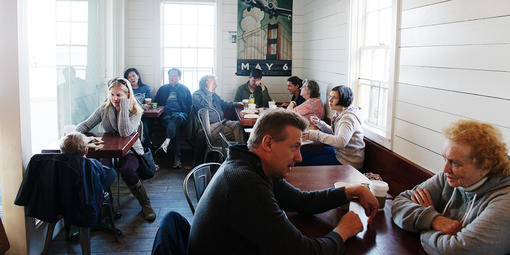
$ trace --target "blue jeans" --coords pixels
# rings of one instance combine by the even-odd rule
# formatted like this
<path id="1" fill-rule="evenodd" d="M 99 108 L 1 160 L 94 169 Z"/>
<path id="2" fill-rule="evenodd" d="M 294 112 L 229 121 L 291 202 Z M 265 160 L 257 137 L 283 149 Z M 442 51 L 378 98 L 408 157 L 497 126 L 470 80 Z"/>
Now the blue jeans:
<path id="1" fill-rule="evenodd" d="M 301 151 L 302 158 L 302 162 L 300 163 L 296 163 L 296 166 L 310 166 L 331 165 L 341 165 L 341 164 L 336 158 L 336 154 L 332 146 L 326 146 L 325 145 L 324 150 L 310 151 Z"/>
<path id="2" fill-rule="evenodd" d="M 183 134 L 179 134 L 181 130 L 183 130 L 184 125 L 186 125 L 187 121 L 187 114 L 180 112 L 172 112 L 170 113 L 166 113 L 161 119 L 161 125 L 165 128 L 166 132 L 166 137 L 171 139 L 171 142 L 169 146 L 173 152 L 175 158 L 181 156 L 180 146 L 180 142 Z"/>
<path id="3" fill-rule="evenodd" d="M 153 120 L 152 118 L 142 118 L 143 128 L 143 147 L 146 148 L 148 147 L 152 149 L 150 150 L 153 150 L 152 146 L 152 142 L 150 136 L 150 128 L 152 124 Z"/>
<path id="4" fill-rule="evenodd" d="M 187 247 L 190 229 L 190 225 L 186 219 L 177 212 L 172 211 L 165 215 L 156 234 L 153 245 L 152 251 L 152 255 L 165 255 L 169 254 L 176 255 L 186 255 L 187 251 Z"/>

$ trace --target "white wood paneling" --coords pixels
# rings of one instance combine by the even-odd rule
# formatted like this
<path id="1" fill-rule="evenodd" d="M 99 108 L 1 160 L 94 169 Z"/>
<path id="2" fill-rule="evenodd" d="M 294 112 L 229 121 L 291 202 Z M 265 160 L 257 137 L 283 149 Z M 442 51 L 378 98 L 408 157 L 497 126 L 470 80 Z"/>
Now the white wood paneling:
<path id="1" fill-rule="evenodd" d="M 434 4 L 443 3 L 441 2 L 452 1 L 450 0 L 404 0 L 402 1 L 401 2 L 402 6 L 402 10 L 406 10 L 416 8 Z"/>
<path id="2" fill-rule="evenodd" d="M 481 19 L 446 24 L 439 26 L 430 26 L 410 28 L 401 30 L 401 46 L 445 45 L 485 44 L 510 43 L 510 34 L 509 30 L 510 24 L 510 16 L 504 16 L 506 17 L 501 17 L 486 19 Z"/>
<path id="3" fill-rule="evenodd" d="M 504 100 L 475 95 L 422 87 L 403 84 L 399 84 L 398 100 L 401 101 L 411 103 L 444 112 L 495 124 L 505 127 L 510 127 L 510 118 L 502 116 L 502 112 L 507 111 L 510 107 L 510 100 Z"/>
<path id="4" fill-rule="evenodd" d="M 441 155 L 430 151 L 422 147 L 396 136 L 394 140 L 393 148 L 394 152 L 402 156 L 419 165 L 432 172 L 437 173 L 443 170 L 443 159 Z M 406 171 L 403 168 L 402 171 Z"/>
<path id="5" fill-rule="evenodd" d="M 401 66 L 400 71 L 399 82 L 404 83 L 429 87 L 434 88 L 440 88 L 446 90 L 456 91 L 500 98 L 510 99 L 510 72 L 499 72 L 472 70 L 435 68 L 411 66 Z"/>
<path id="6" fill-rule="evenodd" d="M 395 119 L 395 135 L 406 140 L 419 145 L 427 149 L 436 153 L 441 154 L 443 144 L 445 140 L 443 136 L 440 132 L 434 131 L 399 119 Z"/>
<path id="7" fill-rule="evenodd" d="M 400 51 L 400 65 L 426 66 L 439 67 L 473 69 L 484 70 L 505 71 L 510 72 L 510 44 L 505 44 L 503 45 L 476 45 L 454 46 L 421 47 L 401 48 Z"/>
<path id="8" fill-rule="evenodd" d="M 402 19 L 401 28 L 413 27 L 447 23 L 477 19 L 509 15 L 510 11 L 510 5 L 508 0 L 453 0 L 438 4 L 428 5 L 421 8 L 417 8 L 405 11 L 402 12 Z"/>

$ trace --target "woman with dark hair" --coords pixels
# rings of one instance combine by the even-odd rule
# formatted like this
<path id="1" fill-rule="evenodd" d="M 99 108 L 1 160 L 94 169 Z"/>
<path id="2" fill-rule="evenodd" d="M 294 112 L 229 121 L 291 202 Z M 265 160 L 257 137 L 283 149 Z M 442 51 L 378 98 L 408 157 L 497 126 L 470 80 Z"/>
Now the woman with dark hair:
<path id="1" fill-rule="evenodd" d="M 318 119 L 323 119 L 325 114 L 324 111 L 324 106 L 320 97 L 320 89 L 318 84 L 313 80 L 305 80 L 301 89 L 301 95 L 306 101 L 298 106 L 295 101 L 291 101 L 286 109 L 295 111 L 299 114 L 309 119 L 313 116 L 320 118 Z"/>
<path id="2" fill-rule="evenodd" d="M 130 82 L 123 78 L 114 78 L 108 82 L 108 86 L 109 96 L 105 103 L 97 108 L 88 119 L 81 123 L 76 127 L 76 131 L 82 133 L 88 132 L 100 123 L 106 133 L 116 133 L 122 137 L 126 137 L 137 131 L 143 111 L 139 104 L 133 96 L 133 91 Z M 120 163 L 119 171 L 122 178 L 133 194 L 138 200 L 142 208 L 143 217 L 148 221 L 154 221 L 156 215 L 152 207 L 148 196 L 145 189 L 138 176 L 137 171 L 139 164 L 137 156 L 132 152 L 128 152 L 125 156 L 120 159 Z M 132 146 L 133 150 L 139 155 L 144 155 L 144 150 L 139 139 Z M 113 167 L 112 158 L 101 158 L 101 163 L 106 166 Z"/>
<path id="3" fill-rule="evenodd" d="M 150 106 L 145 106 L 145 99 L 148 98 L 152 100 L 152 93 L 150 87 L 142 82 L 142 80 L 138 71 L 136 68 L 128 68 L 124 73 L 124 78 L 128 80 L 131 84 L 133 91 L 135 99 L 141 104 L 144 109 L 148 109 L 146 108 Z M 143 144 L 145 148 L 148 146 L 152 147 L 152 143 L 150 137 L 150 133 L 149 128 L 152 123 L 152 118 L 142 118 L 143 128 Z"/>
<path id="4" fill-rule="evenodd" d="M 354 97 L 351 88 L 344 86 L 335 86 L 329 94 L 328 102 L 330 109 L 335 111 L 331 121 L 332 125 L 330 126 L 316 117 L 311 117 L 311 123 L 317 126 L 320 130 L 311 130 L 304 133 L 303 138 L 321 142 L 328 145 L 325 151 L 306 151 L 302 153 L 303 161 L 300 165 L 329 165 L 342 164 L 351 165 L 358 169 L 362 168 L 364 159 L 364 149 L 365 145 L 361 118 L 359 115 L 359 108 L 351 106 Z"/>

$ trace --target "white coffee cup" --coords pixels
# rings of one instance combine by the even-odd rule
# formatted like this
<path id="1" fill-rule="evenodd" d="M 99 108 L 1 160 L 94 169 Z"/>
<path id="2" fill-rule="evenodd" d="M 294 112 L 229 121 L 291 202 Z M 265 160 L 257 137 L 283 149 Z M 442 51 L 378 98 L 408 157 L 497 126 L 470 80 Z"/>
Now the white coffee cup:
<path id="1" fill-rule="evenodd" d="M 248 104 L 248 109 L 252 109 L 252 110 L 256 109 L 256 104 Z"/>
<path id="2" fill-rule="evenodd" d="M 269 104 L 269 109 L 275 109 L 278 107 L 274 104 Z"/>
<path id="3" fill-rule="evenodd" d="M 378 210 L 380 211 L 384 210 L 387 193 L 389 189 L 389 187 L 387 183 L 383 181 L 376 180 L 372 180 L 369 186 L 371 191 L 377 199 L 379 203 L 379 206 Z"/>

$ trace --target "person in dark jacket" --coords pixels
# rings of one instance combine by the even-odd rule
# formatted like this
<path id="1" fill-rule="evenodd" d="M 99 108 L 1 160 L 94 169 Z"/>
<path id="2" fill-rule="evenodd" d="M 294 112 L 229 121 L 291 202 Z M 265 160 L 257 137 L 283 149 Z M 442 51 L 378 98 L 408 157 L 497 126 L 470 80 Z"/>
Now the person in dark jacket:
<path id="1" fill-rule="evenodd" d="M 193 93 L 193 108 L 198 111 L 203 108 L 208 108 L 216 110 L 219 114 L 219 120 L 216 114 L 210 113 L 209 115 L 211 126 L 211 131 L 213 139 L 220 139 L 219 132 L 221 132 L 225 135 L 227 139 L 236 141 L 237 143 L 244 144 L 244 130 L 238 121 L 225 120 L 224 115 L 224 111 L 234 108 L 237 105 L 241 106 L 242 102 L 226 102 L 215 93 L 217 87 L 216 78 L 212 75 L 204 75 L 199 82 L 199 90 Z"/>
<path id="2" fill-rule="evenodd" d="M 155 99 L 158 105 L 165 106 L 163 113 L 159 119 L 161 124 L 166 128 L 166 139 L 158 150 L 162 149 L 166 154 L 169 144 L 172 150 L 174 159 L 173 160 L 172 168 L 181 168 L 181 160 L 180 141 L 183 137 L 184 131 L 183 129 L 187 122 L 190 112 L 192 103 L 191 94 L 188 88 L 179 82 L 181 78 L 181 71 L 176 68 L 172 68 L 168 71 L 169 83 L 160 87 L 156 94 Z"/>
<path id="3" fill-rule="evenodd" d="M 301 161 L 300 149 L 302 132 L 307 128 L 308 122 L 297 113 L 284 110 L 274 110 L 263 115 L 256 123 L 248 141 L 248 146 L 242 145 L 231 146 L 229 156 L 213 177 L 198 204 L 191 228 L 188 246 L 188 255 L 205 254 L 341 254 L 345 252 L 344 242 L 364 229 L 358 215 L 351 211 L 343 216 L 335 229 L 324 236 L 316 238 L 307 238 L 287 218 L 283 210 L 309 214 L 320 213 L 337 207 L 349 202 L 354 196 L 358 196 L 360 202 L 371 222 L 377 211 L 378 202 L 367 188 L 359 185 L 342 188 L 332 188 L 320 191 L 304 192 L 294 187 L 285 180 L 295 162 Z"/>
<path id="4" fill-rule="evenodd" d="M 262 71 L 257 69 L 253 69 L 250 74 L 248 82 L 239 86 L 236 92 L 235 97 L 233 101 L 240 102 L 244 99 L 249 99 L 253 94 L 254 102 L 257 106 L 268 107 L 268 102 L 271 101 L 267 87 L 262 83 Z"/>

